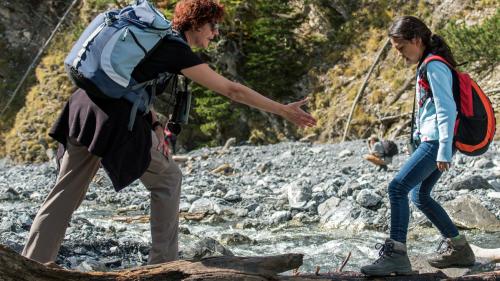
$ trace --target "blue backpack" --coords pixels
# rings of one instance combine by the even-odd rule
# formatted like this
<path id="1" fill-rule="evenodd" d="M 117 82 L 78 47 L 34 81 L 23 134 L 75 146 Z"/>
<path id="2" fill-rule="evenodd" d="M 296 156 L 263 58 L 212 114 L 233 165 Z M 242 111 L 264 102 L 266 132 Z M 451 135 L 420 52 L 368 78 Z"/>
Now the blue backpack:
<path id="1" fill-rule="evenodd" d="M 65 66 L 71 78 L 77 86 L 92 93 L 97 89 L 107 97 L 117 99 L 123 98 L 133 104 L 127 129 L 132 130 L 137 111 L 148 113 L 154 98 L 157 83 L 164 83 L 175 75 L 168 73 L 162 73 L 155 79 L 139 83 L 133 79 L 131 75 L 134 69 L 154 48 L 165 36 L 187 44 L 179 35 L 172 30 L 171 23 L 158 10 L 145 0 L 138 0 L 134 3 L 122 9 L 113 10 L 99 14 L 88 26 L 75 44 L 65 60 Z M 151 86 L 151 94 L 146 91 L 146 86 Z"/>

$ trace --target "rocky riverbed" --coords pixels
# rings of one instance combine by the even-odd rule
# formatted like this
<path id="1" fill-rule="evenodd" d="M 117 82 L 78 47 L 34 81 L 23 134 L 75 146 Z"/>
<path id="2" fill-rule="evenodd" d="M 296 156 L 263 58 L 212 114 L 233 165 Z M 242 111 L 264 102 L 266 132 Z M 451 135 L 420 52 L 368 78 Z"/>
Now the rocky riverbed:
<path id="1" fill-rule="evenodd" d="M 322 271 L 334 271 L 350 251 L 352 256 L 345 270 L 358 270 L 360 266 L 376 258 L 378 252 L 372 247 L 387 236 L 390 213 L 387 191 L 388 184 L 408 156 L 403 152 L 396 156 L 388 172 L 378 172 L 376 168 L 361 157 L 368 151 L 362 140 L 337 144 L 314 144 L 299 142 L 288 142 L 264 146 L 234 146 L 227 148 L 205 148 L 188 153 L 180 163 L 184 176 L 181 200 L 180 253 L 183 258 L 198 258 L 218 254 L 251 255 L 267 255 L 291 252 L 306 254 L 302 271 L 314 271 L 318 265 Z M 92 182 L 82 205 L 75 213 L 66 234 L 57 263 L 65 267 L 84 271 L 126 268 L 146 264 L 150 243 L 149 222 L 149 194 L 139 181 L 116 194 L 104 172 L 100 170 Z M 455 156 L 452 169 L 444 174 L 434 189 L 433 196 L 442 202 L 456 224 L 460 226 L 473 244 L 485 248 L 500 248 L 500 146 L 494 143 L 488 152 L 480 157 Z M 12 165 L 5 159 L 0 161 L 0 243 L 20 252 L 35 214 L 56 179 L 56 168 L 53 162 L 36 165 Z M 412 205 L 409 239 L 409 251 L 415 262 L 434 251 L 441 238 L 425 217 Z M 498 264 L 484 263 L 474 267 L 473 272 L 499 268 Z"/>

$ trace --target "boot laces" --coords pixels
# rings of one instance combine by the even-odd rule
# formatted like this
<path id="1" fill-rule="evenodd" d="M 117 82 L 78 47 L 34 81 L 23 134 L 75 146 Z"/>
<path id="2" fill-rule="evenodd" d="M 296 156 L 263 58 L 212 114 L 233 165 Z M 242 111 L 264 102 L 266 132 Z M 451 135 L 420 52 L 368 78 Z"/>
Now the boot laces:
<path id="1" fill-rule="evenodd" d="M 381 261 L 386 257 L 388 256 L 392 256 L 393 250 L 393 246 L 395 246 L 391 243 L 387 243 L 383 244 L 382 243 L 378 243 L 375 245 L 375 249 L 379 250 L 379 258 L 374 262 L 375 264 Z"/>
<path id="2" fill-rule="evenodd" d="M 437 249 L 436 250 L 440 255 L 450 253 L 453 251 L 453 246 L 448 239 L 442 239 Z"/>

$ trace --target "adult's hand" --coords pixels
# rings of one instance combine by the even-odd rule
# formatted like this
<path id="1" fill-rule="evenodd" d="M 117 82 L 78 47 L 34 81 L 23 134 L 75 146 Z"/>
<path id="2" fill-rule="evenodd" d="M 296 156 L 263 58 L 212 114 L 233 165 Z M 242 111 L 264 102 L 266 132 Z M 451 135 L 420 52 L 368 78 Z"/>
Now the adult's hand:
<path id="1" fill-rule="evenodd" d="M 308 98 L 295 102 L 284 105 L 284 109 L 282 115 L 286 119 L 291 122 L 300 127 L 312 127 L 316 125 L 316 120 L 313 116 L 306 112 L 301 109 L 301 106 L 305 105 L 308 101 Z"/>
<path id="2" fill-rule="evenodd" d="M 167 157 L 169 153 L 169 149 L 168 144 L 165 140 L 165 136 L 164 131 L 162 126 L 156 126 L 154 132 L 157 138 L 158 142 L 156 149 L 162 152 L 163 155 Z"/>
<path id="3" fill-rule="evenodd" d="M 437 163 L 437 167 L 439 171 L 444 172 L 444 171 L 448 171 L 450 167 L 450 163 L 448 162 L 439 162 L 439 160 Z"/>

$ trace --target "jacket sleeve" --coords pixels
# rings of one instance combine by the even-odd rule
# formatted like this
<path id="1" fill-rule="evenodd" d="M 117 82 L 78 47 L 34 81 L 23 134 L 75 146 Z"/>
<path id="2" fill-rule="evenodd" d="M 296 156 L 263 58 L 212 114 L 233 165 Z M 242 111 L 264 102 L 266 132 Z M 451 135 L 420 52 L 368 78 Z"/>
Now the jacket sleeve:
<path id="1" fill-rule="evenodd" d="M 453 96 L 452 88 L 453 80 L 451 70 L 444 63 L 437 61 L 431 61 L 427 66 L 427 76 L 432 93 L 436 110 L 437 123 L 439 135 L 439 147 L 436 161 L 443 162 L 451 162 L 452 158 L 452 152 L 454 132 L 454 127 L 457 114 L 456 105 Z"/>

